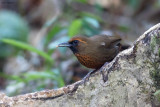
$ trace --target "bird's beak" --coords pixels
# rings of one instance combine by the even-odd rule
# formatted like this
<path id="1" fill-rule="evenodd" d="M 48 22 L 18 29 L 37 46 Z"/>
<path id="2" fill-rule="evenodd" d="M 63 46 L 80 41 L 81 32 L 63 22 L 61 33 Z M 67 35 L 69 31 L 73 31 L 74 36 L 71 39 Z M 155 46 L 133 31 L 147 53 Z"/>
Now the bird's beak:
<path id="1" fill-rule="evenodd" d="M 72 45 L 68 43 L 62 43 L 57 46 L 58 47 L 71 47 Z"/>

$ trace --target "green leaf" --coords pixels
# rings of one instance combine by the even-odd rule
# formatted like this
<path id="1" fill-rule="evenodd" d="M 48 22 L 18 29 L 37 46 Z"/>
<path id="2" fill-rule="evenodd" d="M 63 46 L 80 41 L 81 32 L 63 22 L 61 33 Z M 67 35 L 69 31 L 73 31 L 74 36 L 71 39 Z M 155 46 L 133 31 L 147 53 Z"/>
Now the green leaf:
<path id="1" fill-rule="evenodd" d="M 16 75 L 8 75 L 4 73 L 0 72 L 0 77 L 6 78 L 10 80 L 16 80 L 18 82 L 24 82 L 24 80 L 20 77 Z"/>
<path id="2" fill-rule="evenodd" d="M 68 33 L 69 37 L 73 37 L 73 36 L 78 34 L 79 32 L 80 34 L 80 30 L 82 26 L 82 20 L 81 19 L 77 19 L 73 21 L 70 26 L 69 29 Z"/>
<path id="3" fill-rule="evenodd" d="M 88 17 L 84 17 L 83 20 L 89 24 L 96 28 L 97 28 L 101 27 L 99 26 L 99 22 L 94 18 Z"/>
<path id="4" fill-rule="evenodd" d="M 47 54 L 44 52 L 37 49 L 30 45 L 16 40 L 10 39 L 1 39 L 0 41 L 4 42 L 5 43 L 9 44 L 13 46 L 15 46 L 19 48 L 34 52 L 41 56 L 47 61 L 51 63 L 53 63 L 53 61 L 51 57 Z"/>
<path id="5" fill-rule="evenodd" d="M 90 36 L 94 35 L 99 34 L 100 31 L 99 28 L 100 27 L 98 21 L 96 19 L 87 17 L 84 17 L 83 20 L 83 27 L 82 32 L 83 30 L 84 34 Z"/>
<path id="6" fill-rule="evenodd" d="M 159 94 L 160 94 L 160 90 L 157 90 L 154 94 L 155 96 Z"/>
<path id="7" fill-rule="evenodd" d="M 65 85 L 64 82 L 64 81 L 58 69 L 54 69 L 51 71 L 37 72 L 33 71 L 35 72 L 28 72 L 23 74 L 23 76 L 25 80 L 26 83 L 34 80 L 43 79 L 49 79 L 56 80 L 57 84 L 58 82 L 58 87 L 61 87 Z"/>
<path id="8" fill-rule="evenodd" d="M 49 72 L 27 72 L 29 73 L 25 73 L 24 76 L 27 82 L 28 81 L 29 82 L 30 81 L 40 79 L 51 79 L 55 80 L 56 78 L 56 77 L 53 73 Z"/>
<path id="9" fill-rule="evenodd" d="M 0 39 L 8 38 L 17 40 L 26 42 L 27 40 L 28 35 L 29 31 L 29 28 L 26 21 L 20 16 L 16 13 L 11 11 L 3 10 L 1 10 L 0 13 Z M 0 42 L 0 50 L 4 50 L 2 51 L 0 51 L 0 57 L 6 57 L 12 54 L 15 49 L 8 46 L 7 45 Z"/>
<path id="10" fill-rule="evenodd" d="M 0 11 L 0 39 L 6 38 L 10 38 L 22 41 L 26 41 L 27 39 L 29 29 L 26 21 L 20 16 L 18 14 L 11 11 L 6 11 L 7 10 L 3 11 Z"/>

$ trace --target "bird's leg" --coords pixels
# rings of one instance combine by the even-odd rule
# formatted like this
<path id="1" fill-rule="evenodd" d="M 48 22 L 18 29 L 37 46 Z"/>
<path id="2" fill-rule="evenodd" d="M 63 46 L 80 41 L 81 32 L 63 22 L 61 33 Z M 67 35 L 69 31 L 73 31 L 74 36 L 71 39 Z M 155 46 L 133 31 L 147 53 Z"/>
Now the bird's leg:
<path id="1" fill-rule="evenodd" d="M 107 71 L 107 75 L 106 75 L 103 73 L 104 67 L 108 64 L 110 63 L 106 62 L 100 69 L 100 73 L 101 71 L 103 81 L 106 82 L 108 79 L 109 71 Z"/>
<path id="2" fill-rule="evenodd" d="M 108 79 L 109 72 L 107 70 L 107 75 L 104 75 L 103 70 L 100 70 L 102 75 L 103 80 L 105 83 Z"/>
<path id="3" fill-rule="evenodd" d="M 82 81 L 85 85 L 85 83 L 87 80 L 87 78 L 88 80 L 90 76 L 98 70 L 96 69 L 97 70 L 90 71 L 82 80 L 84 81 Z"/>
<path id="4" fill-rule="evenodd" d="M 107 71 L 107 75 L 106 76 L 103 72 L 104 68 L 107 64 L 110 64 L 107 62 L 99 69 L 102 75 L 103 80 L 105 83 L 108 79 L 109 71 Z M 84 83 L 85 85 L 85 83 L 87 80 L 87 78 L 88 80 L 90 76 L 94 73 L 98 71 L 98 69 L 96 69 L 94 70 L 89 72 L 82 80 L 83 80 L 82 83 Z"/>

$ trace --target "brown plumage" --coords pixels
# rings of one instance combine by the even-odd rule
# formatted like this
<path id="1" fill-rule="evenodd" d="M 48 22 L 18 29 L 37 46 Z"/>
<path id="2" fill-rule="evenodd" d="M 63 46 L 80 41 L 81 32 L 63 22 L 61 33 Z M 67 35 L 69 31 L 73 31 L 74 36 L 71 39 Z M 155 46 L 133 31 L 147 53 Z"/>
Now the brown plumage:
<path id="1" fill-rule="evenodd" d="M 87 68 L 98 69 L 106 62 L 109 62 L 113 60 L 115 56 L 119 53 L 121 46 L 120 44 L 121 38 L 117 36 L 111 36 L 101 35 L 97 35 L 95 36 L 90 37 L 78 36 L 74 37 L 66 43 L 62 43 L 57 46 L 60 47 L 69 47 L 77 58 L 81 64 L 87 67 Z"/>

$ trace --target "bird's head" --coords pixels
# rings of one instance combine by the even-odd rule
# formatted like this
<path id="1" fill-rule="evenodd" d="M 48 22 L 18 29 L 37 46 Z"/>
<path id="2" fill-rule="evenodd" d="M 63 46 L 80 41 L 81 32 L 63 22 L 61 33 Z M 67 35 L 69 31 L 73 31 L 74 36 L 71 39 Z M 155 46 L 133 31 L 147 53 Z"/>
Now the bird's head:
<path id="1" fill-rule="evenodd" d="M 74 52 L 72 53 L 77 53 L 84 50 L 87 46 L 88 42 L 88 38 L 81 36 L 78 36 L 71 38 L 68 42 L 59 44 L 58 47 L 68 47 Z"/>

